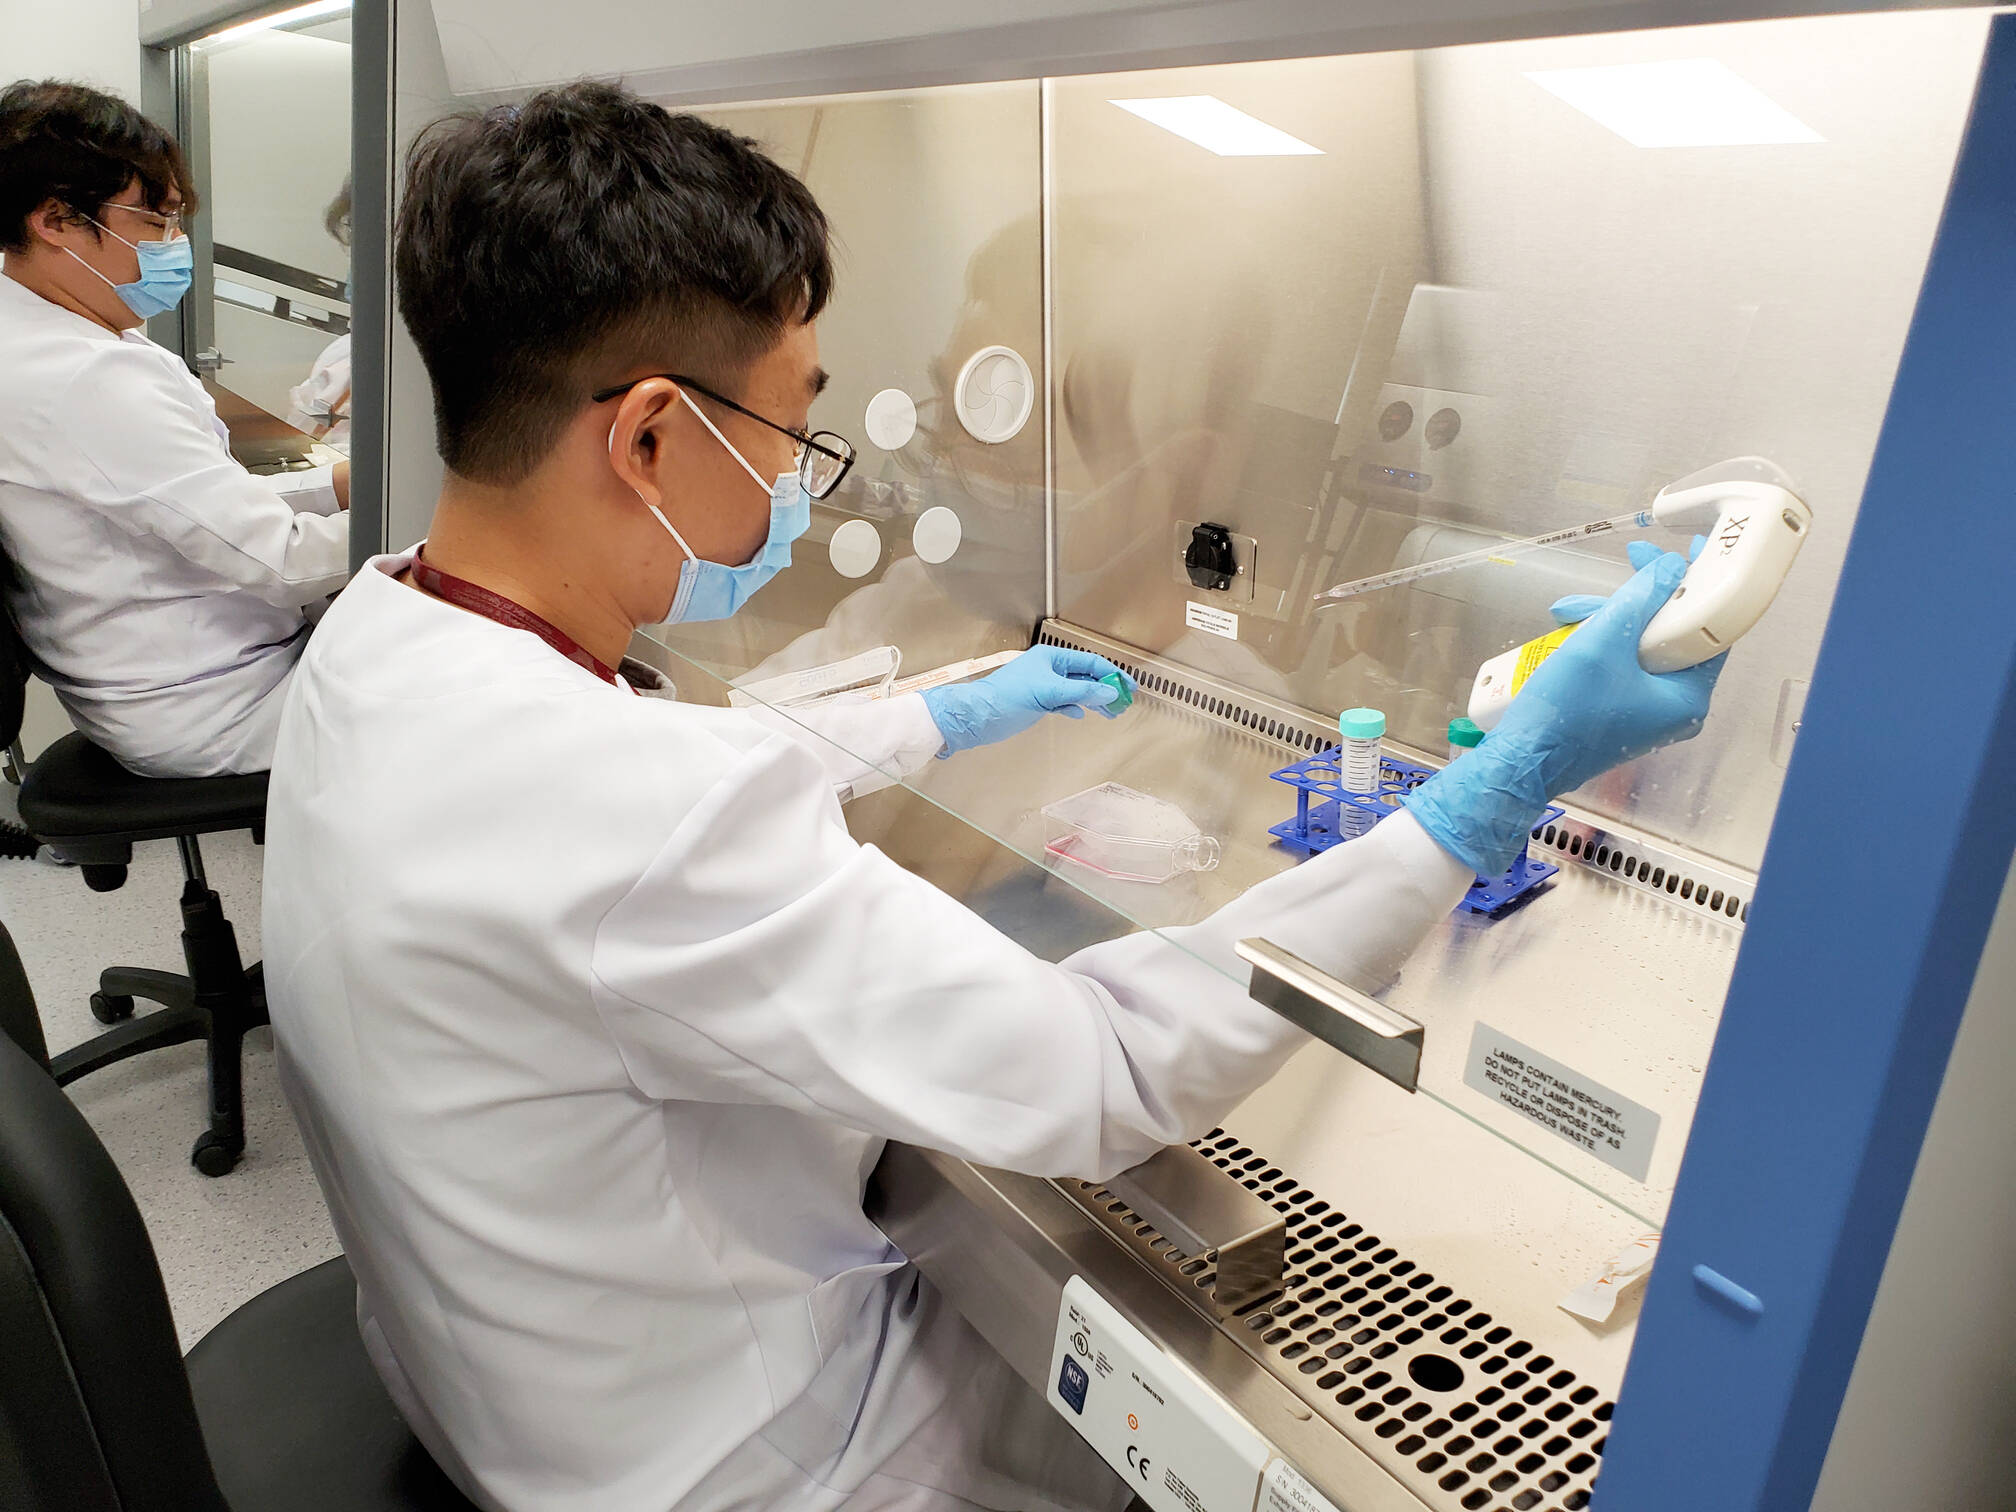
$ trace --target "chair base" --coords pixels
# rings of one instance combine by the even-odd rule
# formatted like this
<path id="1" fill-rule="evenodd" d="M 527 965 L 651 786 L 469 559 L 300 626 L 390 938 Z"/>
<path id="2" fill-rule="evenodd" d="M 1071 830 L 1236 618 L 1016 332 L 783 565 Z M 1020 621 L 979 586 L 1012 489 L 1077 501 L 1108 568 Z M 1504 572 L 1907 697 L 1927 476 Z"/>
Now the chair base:
<path id="1" fill-rule="evenodd" d="M 66 1084 L 110 1065 L 156 1049 L 200 1039 L 208 1046 L 209 1122 L 190 1150 L 192 1164 L 205 1176 L 220 1177 L 235 1168 L 245 1148 L 242 1094 L 242 1040 L 250 1029 L 269 1022 L 261 966 L 242 967 L 233 932 L 218 897 L 197 874 L 186 882 L 182 899 L 184 952 L 191 969 L 187 976 L 139 967 L 113 967 L 102 973 L 92 1004 L 94 1016 L 117 1025 L 90 1041 L 52 1059 L 49 1070 L 59 1084 Z M 161 1004 L 160 1010 L 129 1020 L 133 998 Z"/>

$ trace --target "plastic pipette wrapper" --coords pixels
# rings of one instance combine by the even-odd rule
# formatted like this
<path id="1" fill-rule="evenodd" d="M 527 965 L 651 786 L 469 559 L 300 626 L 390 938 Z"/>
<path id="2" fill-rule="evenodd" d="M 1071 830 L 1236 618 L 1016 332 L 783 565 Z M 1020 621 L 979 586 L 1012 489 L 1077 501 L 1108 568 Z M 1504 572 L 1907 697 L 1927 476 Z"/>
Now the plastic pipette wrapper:
<path id="1" fill-rule="evenodd" d="M 896 681 L 888 688 L 886 696 L 894 698 L 978 676 L 1008 664 L 1023 653 L 1016 651 L 1004 651 L 949 664 Z"/>
<path id="2" fill-rule="evenodd" d="M 832 663 L 736 684 L 727 693 L 731 707 L 748 707 L 760 704 L 776 708 L 799 709 L 830 703 L 858 703 L 894 698 L 978 676 L 1011 662 L 1022 653 L 1006 651 L 956 662 L 898 680 L 895 675 L 900 663 L 900 651 L 894 646 L 881 646 Z"/>
<path id="3" fill-rule="evenodd" d="M 1558 1306 L 1565 1311 L 1594 1323 L 1608 1322 L 1625 1295 L 1648 1276 L 1656 1259 L 1660 1238 L 1657 1233 L 1641 1237 L 1608 1263 L 1598 1275 L 1578 1289 Z"/>
<path id="4" fill-rule="evenodd" d="M 856 702 L 877 699 L 886 693 L 900 664 L 901 654 L 896 646 L 885 645 L 827 664 L 752 680 L 746 679 L 730 687 L 727 698 L 732 707 L 747 707 L 759 704 L 775 708 L 803 708 L 831 701 Z"/>

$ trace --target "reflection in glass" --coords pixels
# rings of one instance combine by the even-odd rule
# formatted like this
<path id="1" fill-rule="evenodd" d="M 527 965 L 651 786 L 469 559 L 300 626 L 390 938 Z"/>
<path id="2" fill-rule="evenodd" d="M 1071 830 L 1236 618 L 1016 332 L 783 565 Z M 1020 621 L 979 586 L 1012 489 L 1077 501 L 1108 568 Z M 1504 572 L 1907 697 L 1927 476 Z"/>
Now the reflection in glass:
<path id="1" fill-rule="evenodd" d="M 192 103 L 185 134 L 202 184 L 205 209 L 198 239 L 199 297 L 191 306 L 191 349 L 242 460 L 253 466 L 301 465 L 316 442 L 345 453 L 349 443 L 350 42 L 348 8 L 326 7 L 296 20 L 235 29 L 191 46 L 185 53 Z"/>
<path id="2" fill-rule="evenodd" d="M 821 361 L 834 377 L 813 410 L 813 425 L 861 438 L 859 458 L 815 516 L 790 574 L 729 622 L 651 632 L 676 650 L 727 677 L 768 677 L 836 662 L 888 643 L 902 649 L 904 675 L 1025 644 L 1043 611 L 1045 532 L 1042 426 L 1032 422 L 998 445 L 977 439 L 961 422 L 953 400 L 958 376 L 977 352 L 1007 346 L 1041 374 L 1039 87 L 1027 83 L 709 111 L 709 117 L 755 138 L 807 180 L 832 222 L 839 256 L 837 288 L 820 324 Z M 891 449 L 872 443 L 868 407 L 890 387 L 914 399 L 915 428 Z M 857 540 L 863 530 L 875 532 L 881 549 L 872 558 Z"/>
<path id="3" fill-rule="evenodd" d="M 289 391 L 288 422 L 347 455 L 349 451 L 352 394 L 351 371 L 351 335 L 346 329 L 319 352 L 306 378 Z M 323 224 L 332 239 L 348 250 L 352 232 L 352 182 L 347 174 L 340 189 L 323 214 Z"/>

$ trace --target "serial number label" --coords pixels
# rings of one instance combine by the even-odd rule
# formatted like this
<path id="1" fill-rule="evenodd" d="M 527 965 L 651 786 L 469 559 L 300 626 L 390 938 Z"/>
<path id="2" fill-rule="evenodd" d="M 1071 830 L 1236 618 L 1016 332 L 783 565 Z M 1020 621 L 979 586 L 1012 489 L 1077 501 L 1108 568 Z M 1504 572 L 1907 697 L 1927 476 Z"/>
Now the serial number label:
<path id="1" fill-rule="evenodd" d="M 1468 1086 L 1641 1183 L 1649 1173 L 1660 1122 L 1660 1115 L 1479 1021 L 1473 1033 L 1464 1079 Z"/>

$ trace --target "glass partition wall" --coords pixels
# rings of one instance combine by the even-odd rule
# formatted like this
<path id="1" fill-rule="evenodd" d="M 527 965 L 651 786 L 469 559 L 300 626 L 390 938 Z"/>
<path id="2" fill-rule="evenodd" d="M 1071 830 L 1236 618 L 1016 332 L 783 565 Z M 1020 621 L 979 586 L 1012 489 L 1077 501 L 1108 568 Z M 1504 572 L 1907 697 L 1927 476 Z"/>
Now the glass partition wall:
<path id="1" fill-rule="evenodd" d="M 1041 88 L 1034 81 L 722 109 L 705 115 L 753 139 L 806 180 L 834 225 L 838 286 L 818 329 L 822 358 L 833 379 L 813 409 L 812 424 L 848 435 L 860 456 L 834 496 L 813 506 L 813 529 L 797 548 L 791 588 L 761 595 L 728 622 L 679 628 L 667 643 L 731 677 L 765 677 L 837 661 L 888 643 L 900 647 L 905 673 L 1026 644 L 1045 611 L 1045 417 L 1039 388 L 1043 366 Z M 1026 414 L 1014 435 L 978 440 L 959 420 L 953 392 L 969 359 L 996 347 L 1016 354 L 1029 368 Z M 944 555 L 925 529 L 925 551 L 917 551 L 919 524 L 956 521 Z M 867 423 L 871 403 L 891 410 L 890 429 Z"/>

